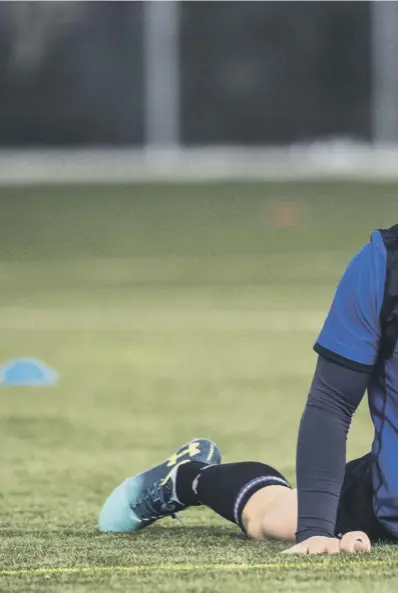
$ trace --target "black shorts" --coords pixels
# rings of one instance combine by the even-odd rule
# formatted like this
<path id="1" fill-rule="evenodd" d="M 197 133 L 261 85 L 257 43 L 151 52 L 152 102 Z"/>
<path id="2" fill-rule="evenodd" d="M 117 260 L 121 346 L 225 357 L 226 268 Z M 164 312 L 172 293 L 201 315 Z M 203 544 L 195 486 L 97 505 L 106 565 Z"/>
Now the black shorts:
<path id="1" fill-rule="evenodd" d="M 373 510 L 373 489 L 371 471 L 371 455 L 369 454 L 361 458 L 351 461 L 346 465 L 345 476 L 340 498 L 336 526 L 336 534 L 340 536 L 350 531 L 364 531 L 369 537 L 372 542 L 381 541 L 398 544 L 398 538 L 385 529 L 379 522 Z"/>

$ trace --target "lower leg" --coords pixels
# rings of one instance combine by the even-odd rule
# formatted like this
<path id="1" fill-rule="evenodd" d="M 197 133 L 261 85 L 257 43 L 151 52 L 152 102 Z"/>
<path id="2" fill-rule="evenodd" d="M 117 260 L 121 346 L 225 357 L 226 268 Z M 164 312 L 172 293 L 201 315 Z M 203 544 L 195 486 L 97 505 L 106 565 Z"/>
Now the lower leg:
<path id="1" fill-rule="evenodd" d="M 190 505 L 199 503 L 207 506 L 225 518 L 237 524 L 250 537 L 257 539 L 273 538 L 280 539 L 294 539 L 297 522 L 297 498 L 296 491 L 292 491 L 286 479 L 278 472 L 274 468 L 258 462 L 244 462 L 204 467 L 192 462 L 181 467 L 177 476 L 177 496 L 185 504 Z"/>

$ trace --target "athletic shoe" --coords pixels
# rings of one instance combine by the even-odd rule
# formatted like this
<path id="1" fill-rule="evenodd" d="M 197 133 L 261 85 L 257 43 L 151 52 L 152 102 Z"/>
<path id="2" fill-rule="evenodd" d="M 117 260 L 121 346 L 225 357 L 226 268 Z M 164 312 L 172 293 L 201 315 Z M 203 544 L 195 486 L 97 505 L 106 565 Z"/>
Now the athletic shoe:
<path id="1" fill-rule="evenodd" d="M 211 441 L 207 439 L 195 439 L 180 448 L 168 459 L 162 463 L 142 473 L 127 479 L 114 490 L 103 505 L 99 518 L 99 529 L 103 532 L 134 532 L 144 528 L 161 518 L 172 516 L 188 507 L 178 499 L 176 491 L 176 478 L 179 467 L 184 464 L 194 461 L 206 465 L 217 465 L 221 463 L 221 453 L 217 446 Z"/>

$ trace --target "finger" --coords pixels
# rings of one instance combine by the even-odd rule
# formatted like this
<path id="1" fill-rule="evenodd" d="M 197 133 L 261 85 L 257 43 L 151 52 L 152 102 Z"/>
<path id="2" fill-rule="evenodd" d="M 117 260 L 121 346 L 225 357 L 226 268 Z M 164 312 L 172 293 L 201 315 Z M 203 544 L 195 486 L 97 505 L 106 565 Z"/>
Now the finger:
<path id="1" fill-rule="evenodd" d="M 371 543 L 368 537 L 364 532 L 357 531 L 355 532 L 350 532 L 344 535 L 341 541 L 340 546 L 340 551 L 345 552 L 351 553 L 357 551 L 370 552 L 371 548 Z"/>
<path id="2" fill-rule="evenodd" d="M 370 552 L 371 550 L 371 545 L 370 541 L 368 542 L 364 542 L 363 540 L 359 539 L 355 542 L 354 546 L 354 550 L 357 552 Z"/>
<path id="3" fill-rule="evenodd" d="M 301 543 L 296 545 L 290 548 L 283 551 L 282 550 L 282 554 L 287 555 L 295 555 L 293 554 L 302 555 L 307 555 L 308 553 L 308 543 L 307 545 L 305 541 Z"/>
<path id="4" fill-rule="evenodd" d="M 340 553 L 340 541 L 333 538 L 329 538 L 326 542 L 323 540 L 311 542 L 309 546 L 309 555 L 325 554 L 332 555 Z"/>
<path id="5" fill-rule="evenodd" d="M 371 550 L 371 543 L 369 538 L 365 532 L 354 532 L 355 536 L 355 542 L 354 547 L 355 551 L 359 551 L 370 552 Z"/>
<path id="6" fill-rule="evenodd" d="M 351 532 L 345 534 L 342 539 L 340 543 L 340 550 L 343 552 L 353 553 L 354 552 L 370 552 L 371 548 L 371 543 L 366 533 L 359 531 Z"/>
<path id="7" fill-rule="evenodd" d="M 340 541 L 336 539 L 333 539 L 331 544 L 329 544 L 326 550 L 325 550 L 327 554 L 332 555 L 339 554 L 340 552 Z"/>

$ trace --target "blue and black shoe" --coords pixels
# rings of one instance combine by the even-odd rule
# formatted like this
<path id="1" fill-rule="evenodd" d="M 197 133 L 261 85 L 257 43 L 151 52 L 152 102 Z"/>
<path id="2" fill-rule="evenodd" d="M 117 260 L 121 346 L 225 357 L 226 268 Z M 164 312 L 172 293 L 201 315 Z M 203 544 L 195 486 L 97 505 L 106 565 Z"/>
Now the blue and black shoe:
<path id="1" fill-rule="evenodd" d="M 112 492 L 102 507 L 99 518 L 99 529 L 103 532 L 134 532 L 144 528 L 161 518 L 174 515 L 188 507 L 178 499 L 176 491 L 176 478 L 179 467 L 192 461 L 208 465 L 217 465 L 221 463 L 221 452 L 214 443 L 207 439 L 194 439 L 182 447 L 166 461 L 142 473 L 127 479 Z"/>

